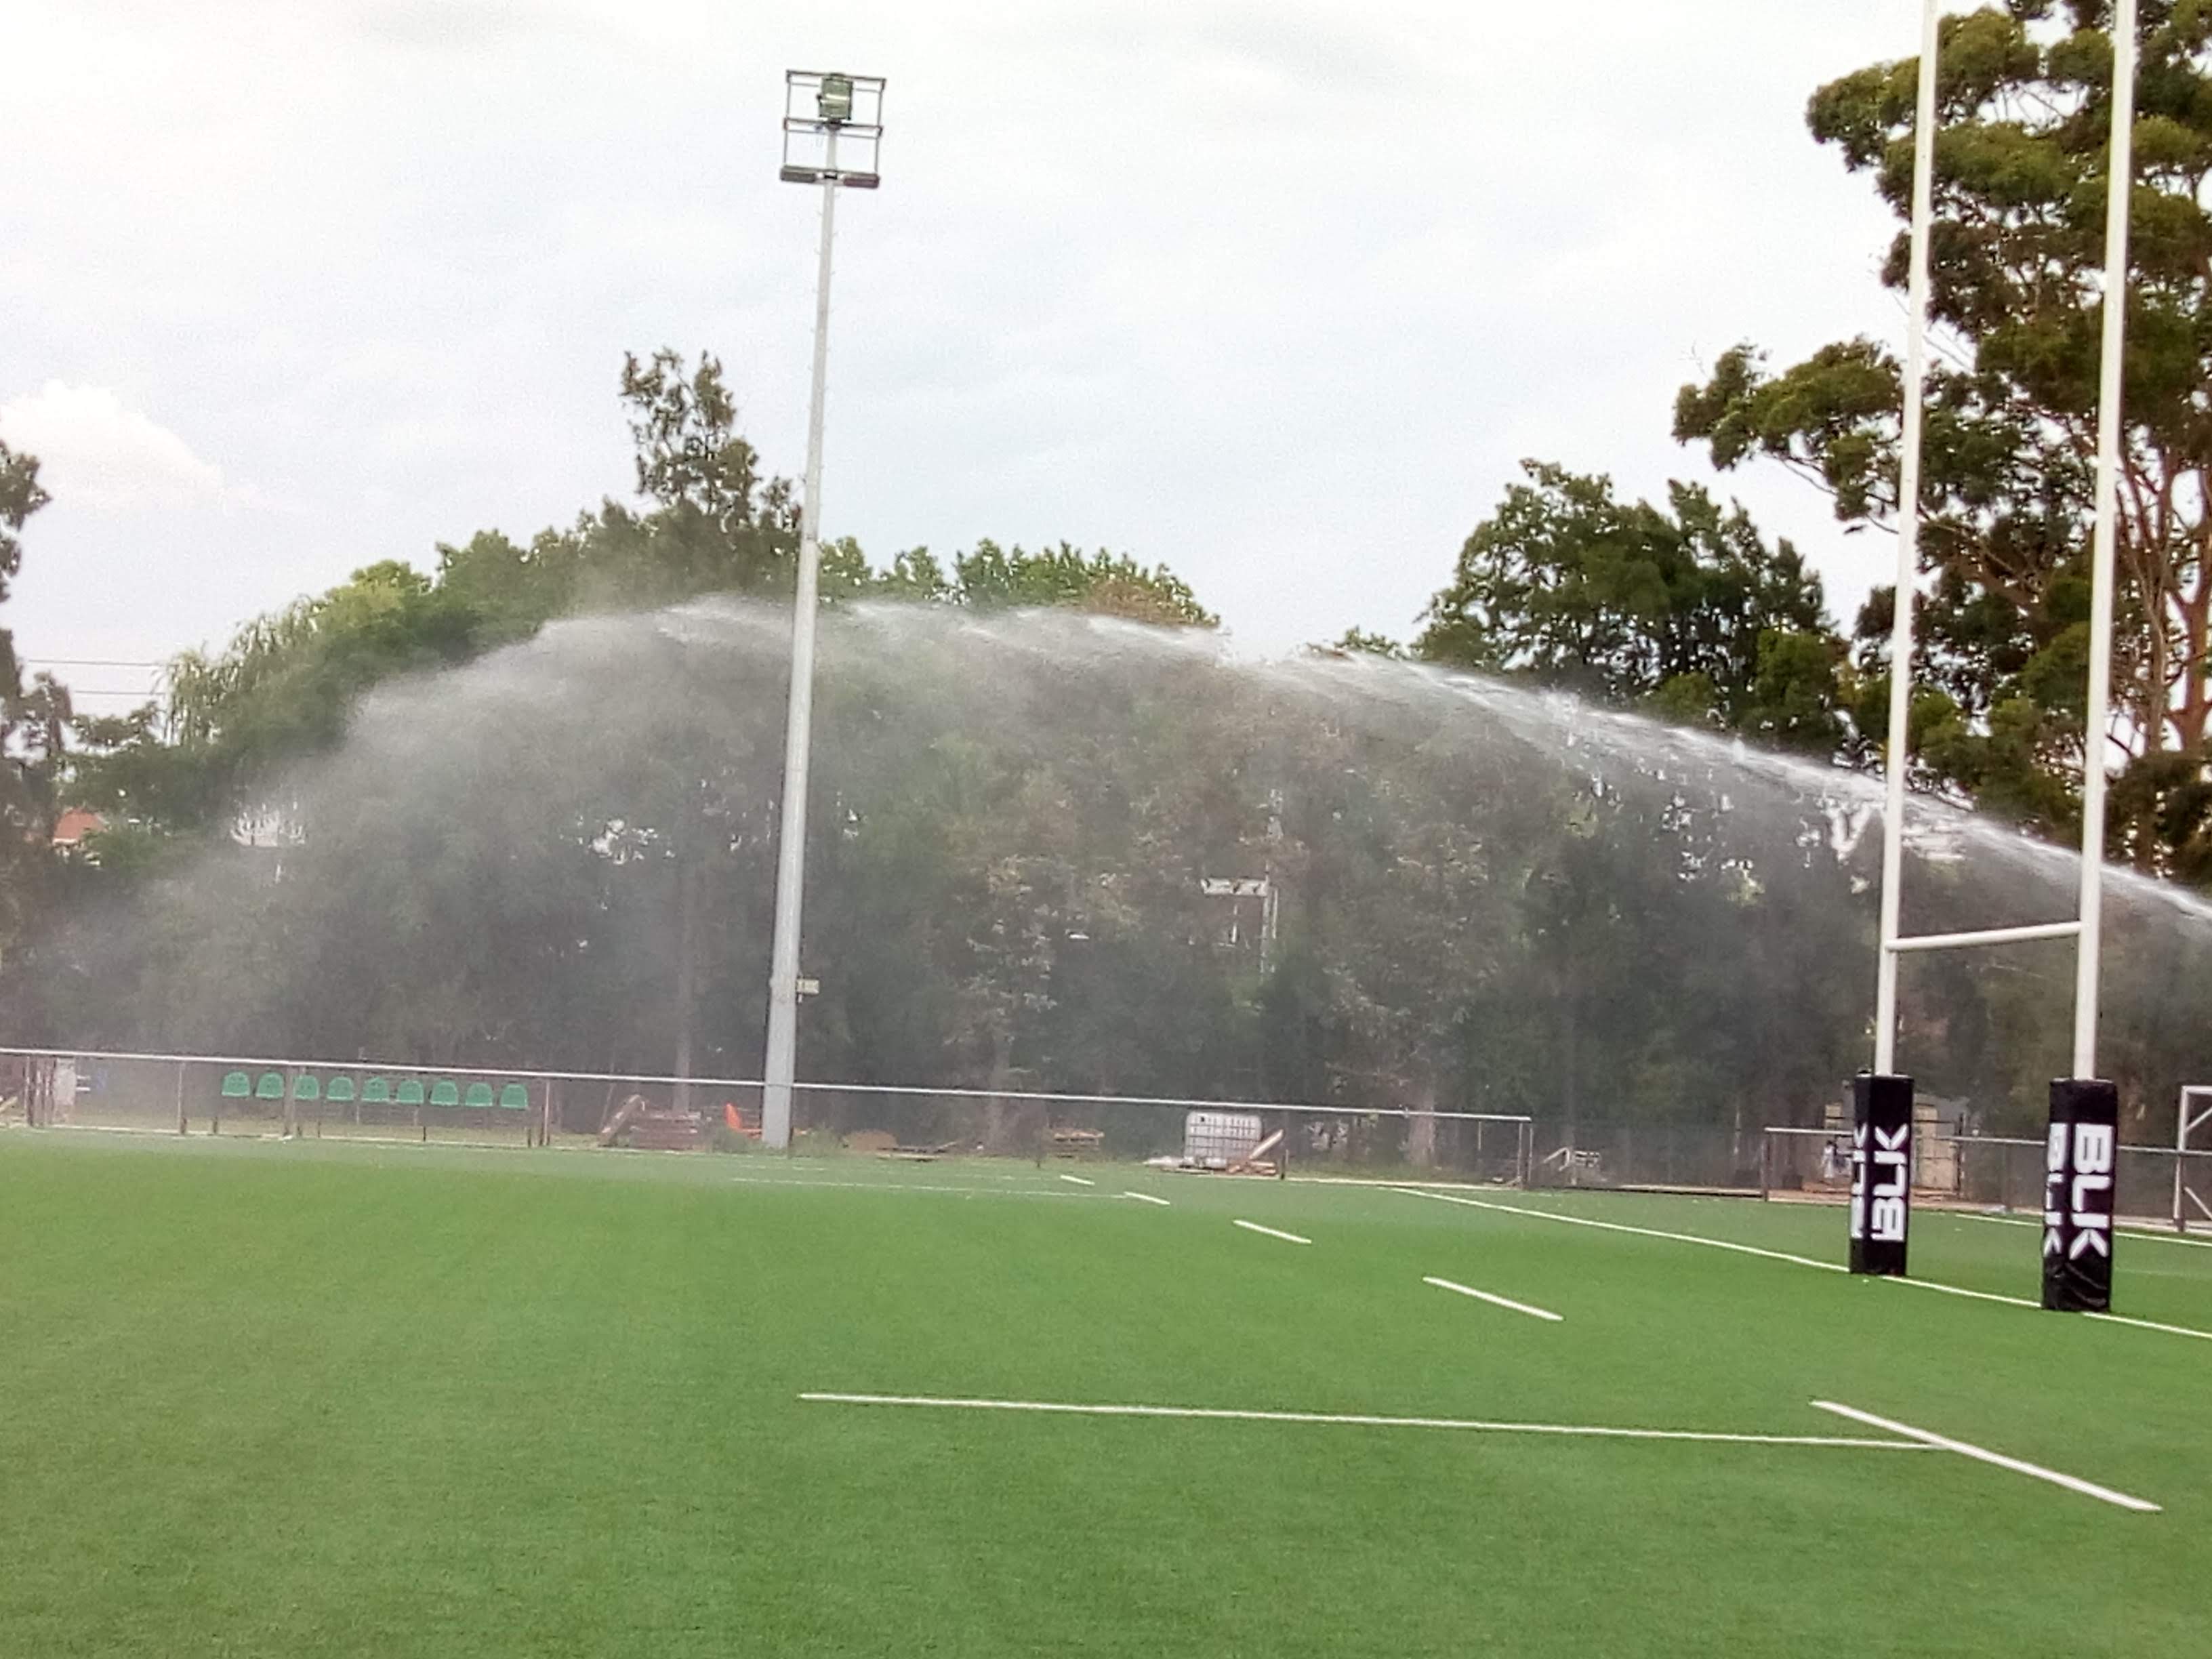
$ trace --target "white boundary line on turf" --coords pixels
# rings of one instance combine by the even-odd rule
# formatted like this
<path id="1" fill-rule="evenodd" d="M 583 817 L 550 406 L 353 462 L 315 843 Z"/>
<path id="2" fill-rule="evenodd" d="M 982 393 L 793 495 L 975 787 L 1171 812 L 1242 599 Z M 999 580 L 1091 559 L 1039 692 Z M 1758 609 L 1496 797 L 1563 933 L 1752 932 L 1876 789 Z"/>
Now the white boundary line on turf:
<path id="1" fill-rule="evenodd" d="M 1097 1185 L 1095 1181 L 1070 1174 L 1062 1173 L 1058 1177 L 1060 1181 L 1085 1188 L 1091 1188 Z"/>
<path id="2" fill-rule="evenodd" d="M 2204 1340 L 2212 1341 L 2212 1332 L 2205 1331 L 2106 1312 L 2088 1311 L 2082 1314 L 2082 1317 L 2100 1322 L 2116 1323 Z"/>
<path id="3" fill-rule="evenodd" d="M 1246 1219 L 1236 1218 L 1231 1224 L 1237 1227 L 1285 1242 L 1301 1245 L 1310 1245 L 1313 1241 L 1307 1237 L 1261 1224 Z"/>
<path id="4" fill-rule="evenodd" d="M 1410 1196 L 1595 1229 L 1701 1245 L 1832 1272 L 1845 1272 L 1841 1265 L 1802 1256 L 1730 1242 L 1607 1221 L 1407 1187 L 1394 1187 L 1389 1189 Z"/>
<path id="5" fill-rule="evenodd" d="M 1950 1295 L 2041 1311 L 2045 1310 L 2041 1303 L 2034 1299 L 1972 1289 L 1927 1279 L 1887 1276 L 1887 1282 L 1937 1291 Z M 2110 1312 L 2084 1311 L 2079 1316 L 2087 1319 L 2147 1329 L 2203 1340 L 2212 1340 L 2212 1333 Z"/>
<path id="6" fill-rule="evenodd" d="M 1693 1244 L 1837 1273 L 1848 1272 L 1843 1265 L 1719 1239 L 1612 1222 L 1406 1187 L 1394 1187 L 1389 1189 L 1412 1196 L 1605 1231 Z M 2040 1311 L 2042 1304 L 2033 1299 L 1959 1286 L 1924 1279 L 1878 1275 L 1881 1282 L 1920 1288 L 1958 1297 Z M 2084 1312 L 2082 1318 L 2212 1342 L 2212 1332 L 2107 1312 Z"/>
<path id="7" fill-rule="evenodd" d="M 1125 1190 L 1121 1193 L 1120 1196 L 1164 1207 L 1170 1206 L 1170 1200 L 1150 1194 L 1133 1190 Z"/>
<path id="8" fill-rule="evenodd" d="M 1425 1284 L 1548 1322 L 1563 1322 L 1564 1316 L 1439 1277 L 1424 1276 Z"/>
<path id="9" fill-rule="evenodd" d="M 2115 1231 L 2127 1238 L 2212 1249 L 2212 1238 L 2185 1237 L 2172 1232 L 2134 1224 L 2121 1224 L 2115 1226 Z M 2042 1222 L 2021 1218 L 1968 1212 L 1958 1215 L 1957 1218 L 2000 1224 L 2041 1229 Z"/>
<path id="10" fill-rule="evenodd" d="M 2160 1513 L 2160 1505 L 2075 1477 L 1832 1401 L 1815 1400 L 1810 1403 L 1817 1408 L 1862 1424 L 1916 1440 L 1933 1448 L 1948 1451 L 2045 1481 L 2137 1512 Z"/>
<path id="11" fill-rule="evenodd" d="M 1916 1437 L 1882 1439 L 1863 1437 L 1761 1434 L 1402 1416 L 1144 1405 L 1074 1403 L 975 1398 L 899 1395 L 811 1391 L 799 1394 L 801 1402 L 1009 1412 L 1102 1417 L 1167 1419 L 1448 1430 L 1633 1440 L 1875 1449 L 1914 1452 L 1936 1449 Z"/>

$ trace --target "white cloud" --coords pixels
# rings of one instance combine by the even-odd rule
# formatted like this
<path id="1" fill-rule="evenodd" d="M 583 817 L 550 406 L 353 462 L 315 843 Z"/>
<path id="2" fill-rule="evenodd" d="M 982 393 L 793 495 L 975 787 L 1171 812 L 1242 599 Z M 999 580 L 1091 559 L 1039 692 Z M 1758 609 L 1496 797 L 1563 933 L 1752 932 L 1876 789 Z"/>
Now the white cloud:
<path id="1" fill-rule="evenodd" d="M 75 386 L 58 380 L 49 381 L 41 391 L 0 404 L 0 436 L 14 447 L 39 456 L 43 482 L 58 502 L 107 514 L 238 504 L 250 499 L 250 492 L 226 483 L 221 468 L 198 457 L 180 436 L 125 405 L 112 389 L 93 386 Z"/>

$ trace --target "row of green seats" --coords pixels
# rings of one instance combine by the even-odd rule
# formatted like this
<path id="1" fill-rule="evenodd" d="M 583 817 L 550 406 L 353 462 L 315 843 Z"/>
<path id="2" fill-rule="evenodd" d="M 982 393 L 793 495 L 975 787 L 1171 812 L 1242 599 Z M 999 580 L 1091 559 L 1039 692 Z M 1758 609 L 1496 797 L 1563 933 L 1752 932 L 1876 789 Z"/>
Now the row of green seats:
<path id="1" fill-rule="evenodd" d="M 410 1077 L 394 1082 L 383 1077 L 369 1076 L 357 1085 L 353 1077 L 341 1074 L 324 1082 L 311 1073 L 302 1073 L 295 1079 L 289 1092 L 293 1100 L 306 1102 L 325 1100 L 335 1103 L 489 1109 L 526 1109 L 530 1103 L 526 1085 L 509 1081 L 496 1092 L 488 1082 L 475 1081 L 464 1090 L 452 1079 L 437 1079 L 426 1090 L 422 1079 Z M 288 1093 L 283 1074 L 275 1071 L 264 1072 L 257 1082 L 248 1072 L 241 1070 L 228 1073 L 220 1089 L 222 1097 L 283 1101 Z"/>

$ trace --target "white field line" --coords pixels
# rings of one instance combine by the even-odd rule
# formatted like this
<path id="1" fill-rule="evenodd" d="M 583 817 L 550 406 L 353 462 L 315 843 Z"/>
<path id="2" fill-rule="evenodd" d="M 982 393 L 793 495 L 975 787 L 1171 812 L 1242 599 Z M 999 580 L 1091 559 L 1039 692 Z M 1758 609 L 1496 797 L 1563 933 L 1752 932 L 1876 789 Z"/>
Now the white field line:
<path id="1" fill-rule="evenodd" d="M 2114 1231 L 2130 1238 L 2212 1250 L 2212 1238 L 2193 1237 L 2135 1224 L 2119 1224 Z M 2019 1218 L 1969 1213 L 1956 1218 L 2005 1225 L 2040 1229 L 2043 1224 L 2039 1221 Z"/>
<path id="2" fill-rule="evenodd" d="M 1014 1190 L 994 1188 L 887 1182 L 826 1181 L 806 1178 L 735 1176 L 726 1178 L 732 1185 L 795 1188 L 854 1190 L 872 1192 L 948 1194 L 967 1196 L 1074 1200 L 1098 1194 L 1050 1190 Z"/>
<path id="3" fill-rule="evenodd" d="M 2048 1482 L 2133 1511 L 2159 1513 L 2161 1506 L 2081 1479 L 1832 1401 L 1817 1401 L 1810 1402 L 1819 1409 L 1942 1449 Z"/>
<path id="4" fill-rule="evenodd" d="M 2084 1312 L 2081 1316 L 2088 1319 L 2125 1325 L 2205 1340 L 2212 1340 L 2212 1332 L 2201 1330 L 2106 1312 Z"/>
<path id="5" fill-rule="evenodd" d="M 1837 1273 L 1848 1272 L 1843 1265 L 1727 1241 L 1590 1218 L 1406 1187 L 1390 1188 L 1408 1195 L 1595 1229 L 1689 1243 Z M 1923 1279 L 1882 1276 L 1881 1282 L 1925 1289 L 1953 1296 L 2041 1311 L 2041 1304 L 2033 1299 L 1972 1289 Z M 2110 1313 L 2088 1312 L 2081 1317 L 2212 1342 L 2212 1332 Z"/>
<path id="6" fill-rule="evenodd" d="M 1503 1308 L 1549 1322 L 1563 1322 L 1564 1316 L 1438 1277 L 1425 1276 L 1423 1283 Z"/>
<path id="7" fill-rule="evenodd" d="M 1070 1174 L 1060 1174 L 1058 1178 L 1062 1182 L 1085 1188 L 1091 1188 L 1097 1185 L 1095 1181 Z"/>
<path id="8" fill-rule="evenodd" d="M 1401 1416 L 1142 1405 L 1073 1403 L 975 1398 L 894 1395 L 811 1391 L 797 1395 L 805 1402 L 1130 1418 L 1168 1419 L 1444 1430 L 1634 1440 L 1919 1451 L 1934 1449 L 1912 1439 L 1762 1434 Z"/>
<path id="9" fill-rule="evenodd" d="M 1154 1195 L 1132 1190 L 1123 1190 L 1120 1195 L 1127 1198 L 1164 1207 L 1170 1206 L 1170 1201 Z"/>
<path id="10" fill-rule="evenodd" d="M 1428 1181 L 1361 1176 L 1336 1176 L 1303 1175 L 1293 1172 L 1288 1177 L 1288 1182 L 1313 1186 L 1332 1186 L 1362 1188 L 1372 1190 L 1390 1190 L 1412 1188 L 1434 1188 L 1455 1192 L 1492 1189 L 1487 1187 L 1478 1186 L 1468 1180 Z"/>
<path id="11" fill-rule="evenodd" d="M 1936 1281 L 1883 1274 L 1892 1282 L 1929 1290 L 1946 1294 L 2007 1305 L 2039 1310 L 2041 1303 L 2033 1299 L 1953 1285 Z"/>
<path id="12" fill-rule="evenodd" d="M 1407 1187 L 1390 1188 L 1406 1195 L 1606 1231 L 1696 1244 L 1826 1271 L 1845 1272 L 1842 1265 L 1795 1255 L 1701 1237 L 1599 1220 L 1547 1211 Z"/>
<path id="13" fill-rule="evenodd" d="M 1296 1244 L 1309 1245 L 1314 1241 L 1304 1237 L 1269 1227 L 1248 1220 L 1238 1218 L 1233 1220 L 1233 1224 L 1239 1228 Z"/>

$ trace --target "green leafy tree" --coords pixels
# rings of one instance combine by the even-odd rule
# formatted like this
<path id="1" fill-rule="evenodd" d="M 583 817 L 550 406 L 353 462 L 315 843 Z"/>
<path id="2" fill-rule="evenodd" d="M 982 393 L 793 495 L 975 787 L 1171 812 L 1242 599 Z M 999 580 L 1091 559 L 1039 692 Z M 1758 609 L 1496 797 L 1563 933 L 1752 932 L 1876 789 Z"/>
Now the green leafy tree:
<path id="1" fill-rule="evenodd" d="M 663 347 L 645 362 L 626 353 L 621 383 L 622 399 L 629 407 L 638 493 L 665 509 L 690 508 L 726 529 L 740 529 L 752 522 L 757 508 L 758 460 L 756 450 L 737 430 L 737 408 L 718 360 L 703 352 L 688 376 L 678 352 Z"/>
<path id="2" fill-rule="evenodd" d="M 2107 0 L 2008 0 L 1943 21 L 1931 268 L 1936 361 L 1929 377 L 1922 491 L 1926 697 L 1915 700 L 1920 778 L 2051 833 L 2073 832 L 2082 756 L 2089 550 L 2099 372 L 2112 58 Z M 2211 698 L 2212 416 L 2203 394 L 2212 370 L 2212 9 L 2194 0 L 2144 0 L 2131 227 L 2112 729 L 2093 736 L 2097 763 L 2123 768 L 2112 824 L 2113 850 L 2147 868 L 2202 875 L 2212 807 L 2203 787 Z M 1832 495 L 1838 520 L 1856 529 L 1894 520 L 1901 422 L 1901 370 L 1887 347 L 1863 337 L 1830 344 L 1778 374 L 1748 344 L 1723 354 L 1706 382 L 1682 388 L 1674 431 L 1728 469 L 1761 457 L 1782 463 Z M 1909 216 L 1917 59 L 1863 68 L 1817 90 L 1807 111 L 1812 135 L 1870 181 L 1902 222 Z M 1881 591 L 1858 621 L 1869 700 L 1881 698 L 1892 596 Z M 1910 238 L 1899 231 L 1882 275 L 1893 289 L 1905 286 Z"/>
<path id="3" fill-rule="evenodd" d="M 1126 555 L 1113 555 L 1103 550 L 1086 556 L 1066 542 L 1034 552 L 983 539 L 972 550 L 956 556 L 949 580 L 924 548 L 902 555 L 878 590 L 890 596 L 936 599 L 980 611 L 1019 608 L 1070 608 L 1161 625 L 1212 628 L 1218 619 L 1200 605 L 1188 585 L 1164 565 L 1146 568 Z"/>
<path id="4" fill-rule="evenodd" d="M 53 676 L 40 672 L 26 688 L 10 629 L 0 628 L 0 963 L 21 929 L 51 859 L 50 848 L 57 808 L 57 784 L 64 763 L 65 739 L 72 713 L 68 691 Z M 38 459 L 0 443 L 0 604 L 4 604 L 21 563 L 21 531 L 51 497 L 40 483 Z"/>
<path id="5" fill-rule="evenodd" d="M 1670 488 L 1670 511 L 1616 499 L 1609 478 L 1575 474 L 1554 465 L 1525 462 L 1526 475 L 1462 546 L 1451 583 L 1432 599 L 1414 649 L 1425 660 L 1524 678 L 1621 706 L 1640 707 L 1679 721 L 1716 725 L 1793 748 L 1830 756 L 1850 744 L 1843 649 L 1826 623 L 1820 581 L 1786 541 L 1770 547 L 1742 510 L 1725 511 L 1699 488 L 1678 483 Z"/>
<path id="6" fill-rule="evenodd" d="M 1323 653 L 1351 656 L 1365 655 L 1395 660 L 1408 660 L 1411 654 L 1402 643 L 1384 635 L 1355 627 L 1348 629 L 1333 643 L 1312 647 L 1315 651 Z"/>
<path id="7" fill-rule="evenodd" d="M 552 618 L 586 611 L 629 609 L 679 601 L 704 592 L 784 593 L 792 587 L 799 538 L 799 509 L 787 480 L 763 477 L 756 450 L 736 429 L 736 404 L 718 361 L 703 352 L 688 373 L 678 353 L 665 347 L 644 361 L 626 355 L 619 387 L 633 440 L 636 489 L 645 510 L 607 500 L 566 529 L 545 529 L 524 546 L 499 532 L 483 532 L 462 544 L 439 546 L 437 582 L 441 592 L 476 612 L 483 644 L 527 636 Z M 849 567 L 854 549 L 825 548 L 825 590 L 833 595 L 855 586 Z"/>
<path id="8" fill-rule="evenodd" d="M 112 854 L 124 864 L 156 854 L 160 837 L 281 817 L 284 804 L 264 797 L 288 763 L 336 744 L 362 695 L 391 678 L 463 662 L 497 646 L 532 637 L 551 620 L 580 613 L 647 608 L 714 592 L 780 596 L 790 592 L 798 542 L 798 507 L 787 481 L 763 477 L 755 450 L 736 429 L 736 403 L 717 361 L 703 353 L 692 367 L 665 348 L 644 359 L 626 356 L 619 390 L 629 413 L 641 510 L 611 500 L 522 544 L 495 530 L 440 548 L 433 574 L 391 561 L 356 573 L 344 584 L 246 624 L 221 653 L 185 652 L 170 665 L 167 713 L 158 724 L 150 713 L 91 725 L 74 793 L 112 817 Z M 830 604 L 874 597 L 988 609 L 1057 605 L 1170 625 L 1212 626 L 1215 620 L 1174 572 L 1103 552 L 1085 555 L 1067 544 L 1034 553 L 984 540 L 946 570 L 923 548 L 903 553 L 879 576 L 857 543 L 847 538 L 823 544 L 822 592 Z"/>

